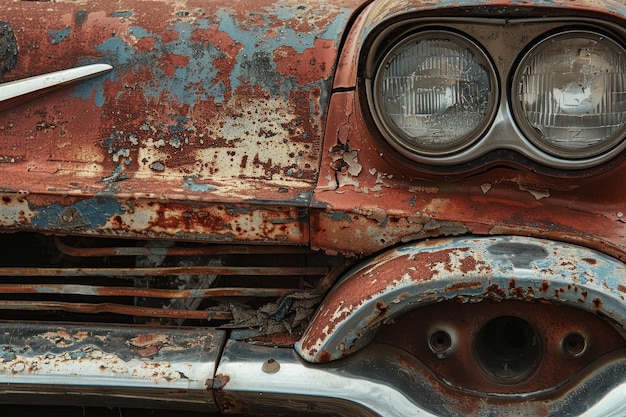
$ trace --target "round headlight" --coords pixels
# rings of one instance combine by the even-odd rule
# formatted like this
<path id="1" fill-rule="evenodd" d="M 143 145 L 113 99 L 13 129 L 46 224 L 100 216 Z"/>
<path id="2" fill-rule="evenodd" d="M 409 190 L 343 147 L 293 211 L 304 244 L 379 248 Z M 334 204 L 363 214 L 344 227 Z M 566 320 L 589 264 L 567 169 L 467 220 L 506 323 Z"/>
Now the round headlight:
<path id="1" fill-rule="evenodd" d="M 535 146 L 554 156 L 573 159 L 588 158 L 602 153 L 612 148 L 623 139 L 626 123 L 626 57 L 624 48 L 604 35 L 587 31 L 572 31 L 548 37 L 537 44 L 522 58 L 513 79 L 513 112 L 522 131 Z"/>
<path id="2" fill-rule="evenodd" d="M 375 74 L 370 101 L 375 122 L 388 142 L 406 156 L 419 160 L 421 156 L 429 157 L 446 155 L 463 149 L 479 138 L 491 122 L 496 106 L 497 97 L 495 72 L 485 53 L 471 40 L 455 33 L 444 31 L 426 31 L 411 35 L 398 43 L 385 55 Z"/>

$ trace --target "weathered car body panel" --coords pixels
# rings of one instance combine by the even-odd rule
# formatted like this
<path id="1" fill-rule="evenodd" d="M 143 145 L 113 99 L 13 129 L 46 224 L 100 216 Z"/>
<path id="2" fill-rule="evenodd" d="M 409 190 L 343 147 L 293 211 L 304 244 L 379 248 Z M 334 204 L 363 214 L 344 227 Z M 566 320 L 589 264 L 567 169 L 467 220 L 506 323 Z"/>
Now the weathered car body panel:
<path id="1" fill-rule="evenodd" d="M 587 178 L 557 179 L 526 171 L 502 168 L 457 180 L 421 179 L 375 148 L 356 96 L 356 58 L 368 28 L 407 9 L 403 2 L 377 3 L 361 17 L 364 32 L 354 31 L 339 62 L 336 88 L 347 89 L 328 99 L 343 29 L 360 2 L 335 2 L 318 9 L 293 3 L 256 4 L 256 11 L 187 2 L 182 6 L 167 2 L 110 4 L 97 2 L 58 2 L 44 10 L 39 2 L 14 2 L 0 6 L 17 40 L 18 58 L 2 79 L 8 81 L 88 63 L 101 62 L 115 66 L 113 72 L 1 113 L 0 157 L 4 173 L 2 227 L 116 235 L 175 236 L 179 239 L 297 243 L 353 255 L 370 254 L 400 242 L 441 235 L 514 233 L 578 242 L 593 234 L 592 247 L 623 259 L 625 232 L 621 225 L 624 197 L 609 181 L 623 172 L 621 165 Z M 598 10 L 586 3 L 567 4 L 566 14 L 581 10 L 605 11 L 608 17 L 624 15 L 618 1 Z M 460 4 L 427 2 L 410 9 L 422 13 L 441 13 Z M 515 2 L 465 2 L 466 8 L 507 7 Z M 314 193 L 311 226 L 310 233 L 307 208 Z M 535 2 L 535 8 L 559 7 L 551 2 Z M 361 201 L 355 211 L 354 199 Z"/>
<path id="2" fill-rule="evenodd" d="M 0 92 L 12 82 L 94 64 L 107 64 L 92 75 L 9 99 L 0 94 L 0 358 L 0 403 L 27 402 L 34 398 L 58 404 L 68 392 L 75 401 L 102 400 L 102 404 L 194 409 L 220 413 L 342 415 L 494 415 L 622 415 L 626 364 L 626 268 L 626 194 L 620 182 L 626 175 L 626 152 L 592 168 L 565 170 L 547 167 L 511 149 L 501 149 L 450 170 L 417 164 L 394 152 L 374 126 L 365 91 L 367 57 L 385 26 L 424 20 L 462 32 L 456 24 L 493 27 L 489 52 L 506 84 L 512 70 L 498 60 L 498 37 L 507 32 L 515 58 L 535 40 L 523 31 L 537 21 L 557 22 L 532 33 L 565 29 L 568 19 L 593 28 L 613 27 L 626 45 L 626 4 L 622 1 L 331 0 L 319 1 L 90 0 L 10 1 L 0 4 Z M 509 380 L 490 374 L 476 358 L 484 328 L 501 318 L 515 318 L 512 332 L 525 333 L 510 344 L 534 344 L 524 373 Z M 432 338 L 438 331 L 450 336 L 439 341 L 445 348 L 433 346 Z M 61 381 L 75 375 L 67 391 Z M 99 378 L 108 381 L 101 396 Z M 450 361 L 455 349 L 464 356 Z"/>
<path id="3" fill-rule="evenodd" d="M 38 2 L 7 2 L 0 6 L 5 40 L 3 82 L 92 63 L 107 63 L 114 67 L 110 73 L 38 98 L 1 114 L 0 158 L 3 174 L 4 209 L 0 222 L 3 227 L 66 231 L 84 233 L 165 235 L 208 240 L 281 241 L 303 244 L 309 242 L 305 216 L 297 207 L 307 207 L 317 177 L 320 146 L 337 52 L 348 19 L 359 2 L 330 2 L 313 6 L 292 2 L 245 2 L 223 5 L 213 2 L 68 2 L 45 4 Z"/>
<path id="4" fill-rule="evenodd" d="M 409 11 L 415 16 L 452 16 L 457 8 L 463 8 L 463 15 L 497 17 L 505 13 L 510 16 L 532 13 L 538 16 L 592 16 L 609 21 L 619 21 L 626 13 L 623 1 L 605 2 L 601 8 L 596 2 L 566 2 L 538 1 L 524 6 L 515 1 L 417 2 L 410 4 L 391 0 L 372 4 L 362 13 L 342 52 L 335 87 L 342 90 L 332 96 L 318 184 L 313 200 L 311 213 L 312 241 L 314 246 L 357 255 L 374 253 L 395 244 L 435 236 L 471 233 L 483 235 L 518 234 L 585 244 L 624 260 L 626 229 L 623 222 L 626 194 L 614 187 L 615 179 L 625 176 L 625 166 L 617 161 L 609 166 L 581 176 L 574 173 L 554 172 L 547 175 L 519 168 L 519 164 L 508 162 L 503 166 L 495 165 L 485 168 L 468 167 L 464 175 L 415 172 L 388 149 L 382 148 L 364 114 L 363 91 L 359 92 L 357 71 L 361 49 L 373 27 L 387 21 L 391 22 Z M 355 208 L 353 203 L 356 199 L 361 203 Z"/>

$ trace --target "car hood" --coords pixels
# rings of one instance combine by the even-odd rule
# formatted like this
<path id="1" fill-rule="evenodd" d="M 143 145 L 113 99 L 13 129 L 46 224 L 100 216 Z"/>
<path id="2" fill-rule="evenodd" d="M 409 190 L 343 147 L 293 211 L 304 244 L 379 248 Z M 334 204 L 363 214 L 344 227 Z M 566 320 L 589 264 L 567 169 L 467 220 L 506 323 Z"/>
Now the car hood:
<path id="1" fill-rule="evenodd" d="M 93 195 L 107 189 L 117 194 L 152 195 L 171 198 L 236 201 L 249 199 L 279 201 L 303 199 L 314 185 L 318 171 L 322 133 L 339 44 L 350 17 L 362 1 L 357 0 L 312 2 L 290 1 L 232 1 L 122 0 L 110 1 L 3 2 L 0 6 L 0 73 L 3 83 L 90 64 L 107 64 L 113 67 L 110 71 L 59 90 L 33 96 L 27 104 L 20 100 L 4 103 L 0 119 L 0 159 L 5 173 L 2 186 L 7 191 L 45 192 Z"/>
<path id="2" fill-rule="evenodd" d="M 6 92 L 17 89 L 9 83 L 0 96 L 0 164 L 3 173 L 0 188 L 3 204 L 0 227 L 86 234 L 190 238 L 214 241 L 283 241 L 300 244 L 309 242 L 306 212 L 318 174 L 324 123 L 341 40 L 355 10 L 360 7 L 363 0 L 309 2 L 291 1 L 118 0 L 62 1 L 34 1 L 1 2 L 0 11 L 0 82 L 15 83 L 28 78 L 26 85 L 55 78 L 57 71 L 97 64 L 104 72 L 52 82 L 53 87 L 8 99 Z"/>

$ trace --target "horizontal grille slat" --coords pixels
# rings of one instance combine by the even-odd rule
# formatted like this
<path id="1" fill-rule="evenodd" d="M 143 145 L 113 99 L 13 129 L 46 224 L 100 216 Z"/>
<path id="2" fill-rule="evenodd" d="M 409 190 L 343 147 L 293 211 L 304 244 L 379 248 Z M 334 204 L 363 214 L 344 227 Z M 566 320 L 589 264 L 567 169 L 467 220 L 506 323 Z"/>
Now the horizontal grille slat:
<path id="1" fill-rule="evenodd" d="M 69 321 L 92 321 L 125 324 L 138 324 L 158 321 L 164 324 L 202 326 L 252 327 L 256 325 L 276 330 L 276 322 L 297 320 L 296 326 L 305 326 L 309 316 L 344 267 L 343 258 L 313 251 L 307 248 L 287 246 L 246 246 L 148 240 L 144 241 L 74 236 L 58 237 L 22 232 L 10 234 L 0 233 L 0 245 L 8 249 L 0 259 L 0 319 L 10 320 Z M 295 325 L 290 322 L 284 328 L 291 332 Z"/>
<path id="2" fill-rule="evenodd" d="M 55 244 L 59 251 L 70 256 L 81 257 L 125 256 L 149 256 L 153 255 L 178 256 L 203 256 L 233 254 L 249 255 L 260 254 L 289 254 L 312 253 L 310 249 L 304 247 L 294 246 L 260 246 L 238 245 L 224 245 L 204 247 L 134 247 L 124 246 L 79 248 L 64 244 L 59 238 L 55 238 Z"/>
<path id="3" fill-rule="evenodd" d="M 177 299 L 215 297 L 280 297 L 289 293 L 293 293 L 295 289 L 281 288 L 218 288 L 181 290 L 150 288 L 95 286 L 71 284 L 0 284 L 0 294 L 53 294 L 99 296 L 134 297 L 160 298 Z"/>
<path id="4" fill-rule="evenodd" d="M 175 267 L 141 268 L 126 269 L 120 268 L 24 268 L 16 267 L 0 268 L 0 277 L 23 276 L 33 277 L 38 276 L 46 276 L 50 277 L 61 276 L 84 277 L 100 277 L 105 276 L 109 277 L 122 278 L 154 277 L 178 275 L 238 275 L 261 276 L 281 276 L 302 275 L 311 276 L 324 275 L 328 272 L 328 268 L 310 268 L 304 267 L 300 268 L 284 267 L 232 267 L 210 266 L 195 266 L 191 267 Z"/>
<path id="5" fill-rule="evenodd" d="M 55 301 L 36 302 L 32 301 L 10 301 L 2 300 L 0 303 L 0 310 L 50 311 L 51 310 L 56 310 L 68 312 L 93 314 L 102 313 L 112 313 L 124 315 L 135 316 L 159 318 L 184 319 L 217 320 L 229 320 L 233 317 L 229 311 L 189 310 L 181 310 L 154 308 L 110 303 L 90 304 L 92 303 L 75 303 Z"/>

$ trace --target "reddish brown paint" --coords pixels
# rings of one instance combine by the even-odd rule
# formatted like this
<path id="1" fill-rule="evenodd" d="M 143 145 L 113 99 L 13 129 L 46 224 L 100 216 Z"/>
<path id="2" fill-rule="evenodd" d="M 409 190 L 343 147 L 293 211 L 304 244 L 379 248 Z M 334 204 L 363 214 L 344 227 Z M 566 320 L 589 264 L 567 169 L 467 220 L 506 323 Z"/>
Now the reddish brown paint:
<path id="1" fill-rule="evenodd" d="M 3 77 L 4 82 L 94 62 L 108 61 L 115 69 L 94 83 L 101 84 L 86 95 L 68 87 L 0 114 L 0 159 L 4 173 L 2 187 L 10 215 L 0 216 L 0 227 L 7 229 L 42 229 L 30 220 L 52 203 L 65 207 L 106 192 L 126 208 L 96 230 L 57 223 L 48 226 L 59 231 L 133 236 L 170 237 L 176 235 L 178 239 L 308 244 L 308 216 L 305 210 L 317 177 L 328 94 L 344 26 L 359 0 L 348 0 L 307 6 L 294 1 L 231 2 L 226 4 L 193 0 L 182 5 L 173 1 L 133 1 L 110 2 L 97 0 L 86 3 L 60 1 L 48 4 L 37 2 L 15 2 L 0 5 L 0 15 L 15 31 L 19 52 L 17 65 Z M 17 207 L 9 205 L 18 197 L 25 200 Z M 138 206 L 149 219 L 136 215 Z M 212 210 L 230 212 L 225 217 Z M 240 213 L 250 206 L 249 216 Z"/>

